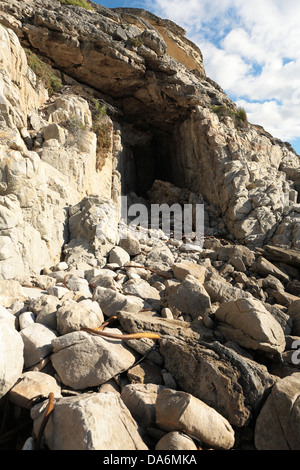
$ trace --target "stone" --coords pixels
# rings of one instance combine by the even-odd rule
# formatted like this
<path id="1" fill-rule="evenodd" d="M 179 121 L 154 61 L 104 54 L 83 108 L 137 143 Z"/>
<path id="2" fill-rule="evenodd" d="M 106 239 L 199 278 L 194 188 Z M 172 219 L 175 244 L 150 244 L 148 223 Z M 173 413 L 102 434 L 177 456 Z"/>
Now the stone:
<path id="1" fill-rule="evenodd" d="M 163 386 L 161 385 L 150 383 L 146 384 L 132 383 L 124 386 L 121 393 L 122 399 L 134 418 L 138 423 L 141 426 L 145 429 L 154 425 L 155 425 L 156 417 L 155 405 L 158 393 L 162 390 Z"/>
<path id="2" fill-rule="evenodd" d="M 132 312 L 138 312 L 143 309 L 145 305 L 144 300 L 139 297 L 131 295 L 124 295 L 111 289 L 103 288 L 105 287 L 98 286 L 95 290 L 93 295 L 93 299 L 98 303 L 104 315 L 111 317 L 115 315 L 120 310 Z"/>
<path id="3" fill-rule="evenodd" d="M 138 431 L 137 425 L 132 416 L 120 397 L 113 393 L 85 393 L 78 396 L 60 398 L 55 401 L 54 411 L 51 415 L 44 432 L 45 442 L 50 450 L 124 450 L 128 451 L 147 450 L 147 446 L 143 441 Z M 36 405 L 31 411 L 31 415 L 34 422 L 34 432 L 36 436 L 40 428 L 42 418 L 45 406 Z"/>
<path id="4" fill-rule="evenodd" d="M 10 401 L 15 404 L 23 408 L 27 408 L 31 399 L 38 397 L 48 398 L 49 393 L 53 393 L 56 398 L 61 398 L 61 390 L 60 386 L 56 382 L 55 378 L 45 373 L 37 371 L 27 371 L 20 375 L 19 380 L 10 390 L 8 396 Z"/>
<path id="5" fill-rule="evenodd" d="M 154 384 L 161 385 L 163 382 L 161 374 L 161 368 L 157 366 L 157 365 L 146 359 L 146 360 L 141 362 L 141 363 L 136 365 L 130 369 L 127 373 L 128 380 L 133 384 L 137 383 L 148 384 Z"/>
<path id="6" fill-rule="evenodd" d="M 175 277 L 176 278 L 182 281 L 186 278 L 187 275 L 190 275 L 197 279 L 197 280 L 203 284 L 205 280 L 206 270 L 204 267 L 191 262 L 185 261 L 186 262 L 179 263 L 175 263 L 172 267 L 173 273 Z"/>
<path id="7" fill-rule="evenodd" d="M 19 324 L 20 330 L 21 330 L 35 323 L 36 318 L 33 312 L 26 311 L 26 312 L 21 313 L 19 316 Z"/>
<path id="8" fill-rule="evenodd" d="M 174 257 L 171 251 L 166 244 L 160 243 L 152 248 L 147 255 L 146 261 L 145 265 L 153 269 L 165 271 L 164 270 L 169 270 L 174 263 Z"/>
<path id="9" fill-rule="evenodd" d="M 163 429 L 167 431 L 183 431 L 194 436 L 206 445 L 210 446 L 216 449 L 231 449 L 235 442 L 234 431 L 228 421 L 220 414 L 200 400 L 188 393 L 164 388 L 159 393 L 156 402 L 156 424 Z"/>
<path id="10" fill-rule="evenodd" d="M 216 341 L 208 343 L 200 339 L 192 341 L 165 335 L 160 341 L 160 351 L 165 360 L 165 367 L 173 376 L 180 390 L 184 391 L 203 401 L 217 411 L 229 421 L 232 426 L 242 427 L 247 425 L 258 410 L 268 390 L 275 382 L 275 378 L 268 372 L 267 368 L 237 353 L 232 349 L 227 347 Z"/>
<path id="11" fill-rule="evenodd" d="M 167 288 L 162 293 L 162 303 L 167 307 L 171 309 L 174 315 L 174 312 L 189 314 L 193 319 L 205 315 L 210 312 L 211 304 L 210 298 L 204 286 L 197 279 L 190 275 L 187 275 L 182 283 L 174 287 Z"/>
<path id="12" fill-rule="evenodd" d="M 51 356 L 51 361 L 63 384 L 77 390 L 82 390 L 86 388 L 101 385 L 115 376 L 126 370 L 134 365 L 137 355 L 120 339 L 116 339 L 106 338 L 81 331 L 76 331 L 64 335 L 55 339 L 52 343 L 53 352 Z M 119 329 L 109 329 L 110 333 L 122 334 Z"/>
<path id="13" fill-rule="evenodd" d="M 287 313 L 290 317 L 292 320 L 292 334 L 296 336 L 300 336 L 300 299 L 296 300 L 289 305 L 288 308 Z"/>
<path id="14" fill-rule="evenodd" d="M 277 278 L 282 281 L 288 282 L 289 280 L 289 276 L 282 271 L 269 261 L 263 257 L 261 256 L 257 259 L 256 269 L 260 274 L 265 275 L 271 275 Z"/>
<path id="15" fill-rule="evenodd" d="M 121 238 L 119 244 L 119 246 L 125 250 L 130 256 L 134 256 L 138 255 L 141 251 L 141 248 L 139 240 L 134 236 L 130 234 L 125 238 Z"/>
<path id="16" fill-rule="evenodd" d="M 82 328 L 99 328 L 104 321 L 104 317 L 102 312 L 97 302 L 98 310 L 93 309 L 81 302 L 77 303 L 78 302 L 70 300 L 65 302 L 58 309 L 56 313 L 57 325 L 57 330 L 62 336 L 73 331 L 79 330 Z"/>
<path id="17" fill-rule="evenodd" d="M 24 295 L 24 291 L 22 287 L 18 281 L 10 280 L 0 280 L 0 305 L 1 305 L 5 307 L 10 307 L 10 306 L 14 301 L 18 300 L 22 301 L 26 299 L 26 296 Z"/>
<path id="18" fill-rule="evenodd" d="M 156 333 L 162 336 L 166 335 L 170 335 L 175 337 L 179 336 L 191 340 L 199 341 L 200 338 L 204 340 L 211 341 L 215 338 L 212 330 L 201 326 L 201 322 L 192 328 L 190 323 L 182 320 L 167 319 L 162 317 L 158 314 L 149 314 L 149 312 L 142 312 L 134 313 L 123 311 L 118 311 L 118 320 L 122 328 L 125 331 L 129 333 L 135 333 L 148 331 Z"/>
<path id="19" fill-rule="evenodd" d="M 215 315 L 218 322 L 217 328 L 224 336 L 228 340 L 236 341 L 240 346 L 256 350 L 260 350 L 272 353 L 280 353 L 284 351 L 285 347 L 285 338 L 283 330 L 281 326 L 267 310 L 261 302 L 255 299 L 241 299 L 224 303 L 216 310 Z"/>
<path id="20" fill-rule="evenodd" d="M 24 363 L 27 368 L 35 365 L 48 356 L 52 353 L 52 346 L 51 341 L 57 337 L 57 332 L 39 323 L 35 323 L 20 331 L 20 334 L 24 344 Z"/>
<path id="21" fill-rule="evenodd" d="M 155 447 L 155 451 L 164 450 L 168 450 L 179 451 L 181 450 L 194 451 L 198 450 L 197 446 L 191 437 L 182 432 L 174 431 L 166 434 L 158 441 Z"/>
<path id="22" fill-rule="evenodd" d="M 15 328 L 10 321 L 2 317 L 0 319 L 0 347 L 1 351 L 0 360 L 0 398 L 2 398 L 18 380 L 22 373 L 24 364 L 24 344 L 21 335 Z"/>
<path id="23" fill-rule="evenodd" d="M 48 294 L 50 295 L 43 295 L 36 299 L 31 299 L 29 306 L 30 310 L 35 314 L 37 323 L 40 323 L 56 331 L 57 325 L 56 312 L 60 305 L 60 301 L 57 296 L 55 296 Z"/>
<path id="24" fill-rule="evenodd" d="M 223 279 L 212 277 L 204 283 L 204 287 L 210 298 L 213 303 L 217 302 L 222 303 L 231 301 L 236 300 L 240 298 L 252 299 L 253 298 L 252 294 L 242 289 L 233 286 L 223 278 Z"/>
<path id="25" fill-rule="evenodd" d="M 68 275 L 65 281 L 67 288 L 75 292 L 79 292 L 83 296 L 86 298 L 90 298 L 92 297 L 92 293 L 87 280 L 71 274 L 72 275 Z"/>
<path id="26" fill-rule="evenodd" d="M 264 254 L 267 258 L 271 260 L 271 261 L 282 262 L 295 267 L 298 268 L 300 267 L 300 252 L 299 250 L 287 249 L 286 247 L 266 245 L 264 247 Z"/>
<path id="27" fill-rule="evenodd" d="M 257 418 L 255 426 L 255 445 L 258 450 L 300 450 L 299 413 L 299 393 L 300 373 L 296 372 L 291 375 L 280 380 L 272 387 L 271 392 L 260 412 Z"/>
<path id="28" fill-rule="evenodd" d="M 153 287 L 146 281 L 142 279 L 132 279 L 123 284 L 122 292 L 127 295 L 132 295 L 140 298 L 150 305 L 156 310 L 160 310 L 160 295 L 157 289 Z"/>
<path id="29" fill-rule="evenodd" d="M 50 286 L 47 290 L 47 291 L 49 295 L 57 297 L 59 299 L 61 299 L 64 295 L 69 293 L 71 291 L 65 287 L 64 287 L 56 285 L 54 286 Z"/>
<path id="30" fill-rule="evenodd" d="M 110 251 L 109 256 L 109 262 L 111 263 L 115 263 L 119 266 L 123 266 L 130 261 L 130 255 L 124 249 L 119 246 L 116 246 Z"/>
<path id="31" fill-rule="evenodd" d="M 244 263 L 242 258 L 238 256 L 233 256 L 231 257 L 230 257 L 229 261 L 234 267 L 237 271 L 244 272 L 246 271 L 246 267 Z"/>

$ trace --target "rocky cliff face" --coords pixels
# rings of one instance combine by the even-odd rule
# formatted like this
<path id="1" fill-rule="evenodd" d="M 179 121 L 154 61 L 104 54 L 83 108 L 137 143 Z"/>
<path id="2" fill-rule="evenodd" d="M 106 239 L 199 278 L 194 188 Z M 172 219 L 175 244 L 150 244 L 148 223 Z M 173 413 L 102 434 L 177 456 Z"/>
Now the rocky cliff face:
<path id="1" fill-rule="evenodd" d="M 232 238 L 251 247 L 272 243 L 299 247 L 299 218 L 298 214 L 299 158 L 289 145 L 278 141 L 259 127 L 237 118 L 237 109 L 221 88 L 205 75 L 201 51 L 186 38 L 183 30 L 172 22 L 158 18 L 142 9 L 109 9 L 96 5 L 90 10 L 63 4 L 56 0 L 38 1 L 9 1 L 0 1 L 0 14 L 1 28 L 1 74 L 4 85 L 2 96 L 2 175 L 1 190 L 3 211 L 13 211 L 14 221 L 6 219 L 2 229 L 3 244 L 1 277 L 15 276 L 19 268 L 38 271 L 44 266 L 58 259 L 63 245 L 69 241 L 67 232 L 68 206 L 79 203 L 86 195 L 93 194 L 110 199 L 121 193 L 146 197 L 155 180 L 163 180 L 190 191 L 206 203 L 206 232 Z M 65 86 L 48 100 L 47 92 L 28 66 L 23 47 L 36 54 L 52 68 Z M 97 153 L 97 140 L 92 115 L 95 99 L 104 106 L 108 115 L 106 126 L 108 146 Z"/>
<path id="2" fill-rule="evenodd" d="M 299 164 L 299 158 L 289 144 L 280 141 L 247 120 L 246 116 L 205 73 L 200 50 L 186 38 L 181 27 L 139 9 L 107 9 L 89 2 L 91 10 L 61 3 L 56 0 L 0 0 L 0 415 L 10 417 L 3 420 L 0 448 L 12 437 L 10 422 L 30 408 L 30 431 L 18 435 L 15 447 L 56 449 L 179 450 L 249 448 L 266 449 L 299 449 L 299 354 L 295 349 L 300 345 Z M 120 195 L 126 195 L 130 203 L 205 204 L 205 242 L 201 248 L 190 238 L 175 239 L 157 231 L 154 240 L 148 233 L 119 240 Z M 46 426 L 44 417 L 46 409 L 51 418 Z"/>

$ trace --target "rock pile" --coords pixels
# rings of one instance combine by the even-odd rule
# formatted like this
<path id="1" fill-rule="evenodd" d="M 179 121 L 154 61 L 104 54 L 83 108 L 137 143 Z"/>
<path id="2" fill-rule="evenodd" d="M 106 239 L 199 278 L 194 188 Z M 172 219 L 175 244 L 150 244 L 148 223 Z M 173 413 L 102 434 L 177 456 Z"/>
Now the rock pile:
<path id="1" fill-rule="evenodd" d="M 72 263 L 60 262 L 39 276 L 0 281 L 1 303 L 1 386 L 2 408 L 27 411 L 29 418 L 29 428 L 18 438 L 18 445 L 23 448 L 125 450 L 259 449 L 300 449 L 299 423 L 297 407 L 300 381 L 300 372 L 297 355 L 298 327 L 296 321 L 300 299 L 287 288 L 300 280 L 295 276 L 298 258 L 295 253 L 286 251 L 284 256 L 277 248 L 268 245 L 262 253 L 212 237 L 206 238 L 202 251 L 187 249 L 193 242 L 168 239 L 139 238 L 134 234 L 119 246 L 113 246 L 103 267 L 83 266 L 80 258 Z M 51 394 L 54 399 L 54 406 L 41 436 L 43 421 Z M 5 441 L 5 432 L 0 440 L 3 447 Z"/>

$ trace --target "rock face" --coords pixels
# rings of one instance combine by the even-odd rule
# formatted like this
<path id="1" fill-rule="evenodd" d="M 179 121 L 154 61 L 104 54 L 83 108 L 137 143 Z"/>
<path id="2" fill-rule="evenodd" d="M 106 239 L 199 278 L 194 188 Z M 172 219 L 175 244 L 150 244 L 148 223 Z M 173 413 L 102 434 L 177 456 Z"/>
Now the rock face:
<path id="1" fill-rule="evenodd" d="M 249 121 L 217 84 L 205 75 L 202 55 L 180 26 L 140 9 L 108 9 L 88 1 L 88 9 L 54 0 L 0 0 L 0 414 L 9 418 L 1 424 L 0 448 L 99 450 L 290 449 L 299 449 L 299 415 L 298 408 L 300 323 L 299 156 L 288 146 Z M 177 216 L 170 213 L 170 233 L 166 233 L 162 215 L 157 226 L 148 211 L 154 205 L 183 206 L 192 205 L 190 232 L 180 224 L 180 237 L 173 237 Z M 20 429 L 20 410 L 30 415 L 30 428 L 9 441 L 13 429 Z M 199 217 L 194 206 L 203 205 L 203 237 L 194 229 Z M 134 209 L 142 207 L 148 213 L 134 229 Z M 130 237 L 122 238 L 124 228 Z"/>

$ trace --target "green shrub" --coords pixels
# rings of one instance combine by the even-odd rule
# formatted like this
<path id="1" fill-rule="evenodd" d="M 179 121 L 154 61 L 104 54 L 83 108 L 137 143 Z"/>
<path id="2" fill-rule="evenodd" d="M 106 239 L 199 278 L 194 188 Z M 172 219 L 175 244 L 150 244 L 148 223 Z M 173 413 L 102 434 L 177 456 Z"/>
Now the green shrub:
<path id="1" fill-rule="evenodd" d="M 228 116 L 231 117 L 237 127 L 244 127 L 248 123 L 246 111 L 243 108 L 239 107 L 236 112 L 229 108 L 224 105 L 219 105 L 221 106 L 212 106 L 210 109 L 220 117 Z"/>
<path id="2" fill-rule="evenodd" d="M 38 56 L 28 49 L 25 49 L 25 54 L 26 52 L 28 66 L 32 69 L 35 74 L 37 78 L 38 82 L 43 82 L 50 96 L 56 91 L 59 91 L 62 87 L 62 83 L 60 79 L 54 74 L 52 67 L 41 60 Z"/>
<path id="3" fill-rule="evenodd" d="M 106 111 L 106 106 L 102 104 L 99 100 L 93 98 L 92 107 L 92 112 L 93 122 L 92 131 L 95 132 L 97 140 L 96 161 L 96 168 L 99 172 L 103 166 L 108 155 L 108 153 L 111 148 L 112 141 L 111 140 L 111 135 L 112 125 Z"/>
<path id="4" fill-rule="evenodd" d="M 94 10 L 92 6 L 88 4 L 85 0 L 57 0 L 62 4 L 67 5 L 71 5 L 78 6 L 84 8 L 88 10 Z"/>
<path id="5" fill-rule="evenodd" d="M 144 43 L 141 37 L 139 36 L 137 37 L 133 37 L 129 39 L 129 44 L 134 47 L 138 48 L 144 44 Z"/>

